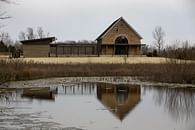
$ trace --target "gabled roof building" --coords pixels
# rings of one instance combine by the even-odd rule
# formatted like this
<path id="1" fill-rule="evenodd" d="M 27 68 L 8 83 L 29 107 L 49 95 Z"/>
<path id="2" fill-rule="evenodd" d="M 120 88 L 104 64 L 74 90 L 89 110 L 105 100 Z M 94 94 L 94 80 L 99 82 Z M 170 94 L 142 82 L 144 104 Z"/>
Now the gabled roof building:
<path id="1" fill-rule="evenodd" d="M 50 37 L 38 39 L 20 41 L 23 43 L 23 53 L 24 57 L 42 57 L 57 56 L 55 57 L 62 56 L 89 56 L 110 55 L 140 55 L 141 53 L 141 41 L 142 37 L 124 20 L 125 19 L 121 17 L 115 21 L 96 39 L 97 43 L 91 44 L 86 43 L 82 44 L 78 43 L 73 44 L 67 43 L 53 42 L 57 39 L 54 37 Z"/>
<path id="2" fill-rule="evenodd" d="M 140 55 L 141 53 L 141 41 L 142 37 L 125 21 L 123 17 L 121 17 L 115 21 L 95 40 L 97 40 L 98 48 L 99 55 Z"/>

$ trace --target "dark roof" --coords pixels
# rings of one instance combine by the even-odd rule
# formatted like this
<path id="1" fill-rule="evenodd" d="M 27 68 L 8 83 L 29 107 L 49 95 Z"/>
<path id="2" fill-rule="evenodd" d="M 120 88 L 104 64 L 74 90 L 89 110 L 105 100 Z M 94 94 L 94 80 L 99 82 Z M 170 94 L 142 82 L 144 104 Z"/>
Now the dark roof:
<path id="1" fill-rule="evenodd" d="M 80 42 L 82 43 L 77 42 L 73 43 L 69 42 L 71 43 L 67 42 L 55 42 L 57 43 L 52 43 L 50 44 L 63 45 L 73 45 L 71 44 L 76 45 L 89 45 L 93 44 L 91 45 L 96 44 L 95 42 L 91 43 L 84 43 Z"/>
<path id="2" fill-rule="evenodd" d="M 139 35 L 127 22 L 122 18 L 124 17 L 121 17 L 119 18 L 110 25 L 103 33 L 99 35 L 99 36 L 96 40 L 102 39 L 101 38 L 111 27 L 112 29 L 112 25 L 113 26 L 118 22 L 121 20 L 123 20 L 134 33 L 141 39 L 142 39 L 141 35 Z"/>
<path id="3" fill-rule="evenodd" d="M 96 46 L 97 43 L 70 43 L 62 42 L 58 42 L 56 43 L 51 43 L 50 46 Z"/>
<path id="4" fill-rule="evenodd" d="M 98 40 L 111 28 L 120 18 L 116 20 L 104 31 L 101 35 L 100 33 L 100 36 L 95 40 Z"/>
<path id="5" fill-rule="evenodd" d="M 25 43 L 39 42 L 42 41 L 47 41 L 51 42 L 56 40 L 56 38 L 54 37 L 48 37 L 46 38 L 35 39 L 27 40 L 19 41 L 24 44 Z"/>

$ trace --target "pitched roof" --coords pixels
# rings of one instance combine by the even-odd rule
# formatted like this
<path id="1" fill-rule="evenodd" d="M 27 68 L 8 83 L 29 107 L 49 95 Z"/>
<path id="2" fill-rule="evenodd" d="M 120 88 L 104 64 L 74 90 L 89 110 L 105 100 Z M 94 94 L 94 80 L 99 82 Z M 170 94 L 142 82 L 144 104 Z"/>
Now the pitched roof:
<path id="1" fill-rule="evenodd" d="M 114 115 L 119 119 L 122 121 L 140 102 L 141 101 L 140 94 L 140 87 L 135 85 L 135 86 L 128 85 L 124 87 L 124 86 L 116 85 L 108 84 L 99 84 L 97 91 L 97 97 L 100 102 Z M 118 86 L 117 91 L 123 92 L 118 89 L 120 89 L 127 92 L 122 93 L 124 94 L 123 100 L 121 103 L 119 100 L 121 95 L 118 95 L 116 91 L 114 89 Z M 104 89 L 107 88 L 109 89 Z"/>
<path id="2" fill-rule="evenodd" d="M 121 17 L 119 18 L 112 23 L 103 33 L 99 35 L 99 37 L 95 40 L 98 40 L 102 38 L 110 29 L 114 27 L 114 24 L 115 26 L 118 22 L 123 21 L 124 21 L 131 30 L 141 39 L 142 39 L 141 35 L 136 32 L 124 19 L 125 18 Z"/>
<path id="3" fill-rule="evenodd" d="M 50 42 L 55 41 L 56 38 L 54 37 L 48 37 L 46 38 L 42 38 L 38 39 L 24 40 L 19 42 L 24 43 L 29 43 L 36 42 L 45 41 L 49 41 Z"/>

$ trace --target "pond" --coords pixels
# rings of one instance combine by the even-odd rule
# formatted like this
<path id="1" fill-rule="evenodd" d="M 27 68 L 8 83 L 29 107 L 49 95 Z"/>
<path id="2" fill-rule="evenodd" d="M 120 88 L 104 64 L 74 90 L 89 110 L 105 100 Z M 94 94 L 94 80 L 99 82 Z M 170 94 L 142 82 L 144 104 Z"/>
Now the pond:
<path id="1" fill-rule="evenodd" d="M 0 129 L 4 130 L 5 129 L 11 130 L 20 129 L 53 129 L 76 130 L 130 130 L 128 129 L 137 130 L 195 130 L 195 90 L 193 89 L 175 88 L 145 85 L 118 84 L 104 83 L 91 83 L 59 84 L 52 88 L 50 87 L 39 88 L 9 89 L 0 89 Z"/>

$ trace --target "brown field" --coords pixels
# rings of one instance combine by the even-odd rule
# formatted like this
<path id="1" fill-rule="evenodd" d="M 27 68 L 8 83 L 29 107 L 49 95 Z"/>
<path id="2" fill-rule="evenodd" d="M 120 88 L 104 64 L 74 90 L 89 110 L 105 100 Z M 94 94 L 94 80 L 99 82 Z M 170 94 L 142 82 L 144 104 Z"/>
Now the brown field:
<path id="1" fill-rule="evenodd" d="M 130 57 L 126 58 L 122 57 L 74 57 L 68 58 L 29 58 L 11 59 L 5 58 L 0 60 L 0 84 L 10 81 L 15 80 L 24 80 L 44 78 L 53 77 L 88 77 L 100 76 L 98 77 L 105 76 L 136 76 L 141 77 L 145 80 L 161 82 L 176 83 L 182 83 L 195 84 L 195 63 L 191 61 L 183 61 L 174 59 L 170 60 L 163 58 L 136 57 Z"/>
<path id="2" fill-rule="evenodd" d="M 18 59 L 0 58 L 0 84 L 12 80 L 24 80 L 41 78 L 54 77 L 59 77 L 96 76 L 139 76 L 144 77 L 144 79 L 155 81 L 166 82 L 182 83 L 186 83 L 195 84 L 195 61 L 175 60 L 170 60 L 166 58 L 154 57 L 143 57 L 145 56 L 140 57 L 136 56 L 126 57 L 118 57 L 120 56 L 108 57 L 102 56 L 100 57 L 57 57 L 35 58 L 20 58 Z"/>
<path id="3" fill-rule="evenodd" d="M 100 57 L 56 57 L 38 58 L 20 58 L 23 60 L 28 62 L 30 61 L 46 63 L 62 64 L 71 63 L 103 63 L 107 64 L 106 63 L 110 64 L 115 63 L 126 63 L 131 64 L 148 63 L 153 63 L 157 64 L 160 63 L 164 63 L 166 62 L 166 58 L 154 57 L 137 57 L 139 56 L 131 57 L 106 57 L 102 56 Z"/>

